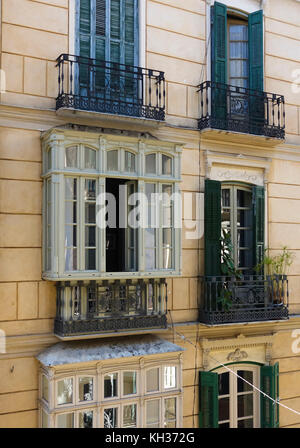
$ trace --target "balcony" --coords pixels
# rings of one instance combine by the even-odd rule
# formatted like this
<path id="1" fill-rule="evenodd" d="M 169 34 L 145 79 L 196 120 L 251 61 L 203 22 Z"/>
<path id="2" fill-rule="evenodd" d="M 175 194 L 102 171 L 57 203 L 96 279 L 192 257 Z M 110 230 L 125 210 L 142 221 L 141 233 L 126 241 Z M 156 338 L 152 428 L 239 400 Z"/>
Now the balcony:
<path id="1" fill-rule="evenodd" d="M 141 332 L 166 329 L 167 325 L 167 287 L 165 279 L 155 279 L 135 280 L 118 280 L 114 281 L 106 280 L 99 282 L 94 281 L 88 282 L 58 282 L 57 287 L 57 313 L 54 326 L 54 332 L 59 338 L 64 339 L 80 337 L 87 335 L 102 335 L 121 333 Z"/>
<path id="2" fill-rule="evenodd" d="M 285 120 L 284 97 L 280 95 L 233 86 L 229 85 L 206 81 L 199 86 L 200 106 L 200 117 L 198 121 L 198 126 L 199 130 L 212 129 L 243 134 L 250 134 L 258 136 L 262 136 L 271 139 L 284 139 L 285 135 Z"/>
<path id="3" fill-rule="evenodd" d="M 56 110 L 60 113 L 83 111 L 91 113 L 103 114 L 102 118 L 108 115 L 110 119 L 114 115 L 161 122 L 165 120 L 165 82 L 164 73 L 160 71 L 127 65 L 66 54 L 62 54 L 57 58 L 58 76 L 58 96 L 56 100 Z"/>
<path id="4" fill-rule="evenodd" d="M 216 277 L 206 277 L 202 279 L 202 304 L 199 317 L 200 322 L 211 325 L 231 323 L 253 322 L 260 321 L 281 320 L 288 319 L 289 292 L 288 291 L 288 280 L 286 275 L 260 276 L 245 276 L 240 278 L 236 278 L 220 276 Z"/>

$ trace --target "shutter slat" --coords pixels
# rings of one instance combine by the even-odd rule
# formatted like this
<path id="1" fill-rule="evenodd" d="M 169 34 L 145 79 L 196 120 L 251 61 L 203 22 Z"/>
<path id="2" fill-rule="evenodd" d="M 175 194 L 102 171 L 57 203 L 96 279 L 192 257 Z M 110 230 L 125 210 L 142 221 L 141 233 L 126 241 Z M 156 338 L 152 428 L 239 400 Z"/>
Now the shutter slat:
<path id="1" fill-rule="evenodd" d="M 134 0 L 125 0 L 125 41 L 128 42 L 133 43 L 134 41 Z"/>
<path id="2" fill-rule="evenodd" d="M 96 0 L 96 35 L 99 36 L 105 36 L 106 32 L 106 0 Z"/>
<path id="3" fill-rule="evenodd" d="M 214 276 L 221 275 L 221 244 L 220 240 L 221 236 L 221 183 L 217 181 L 205 179 L 205 211 L 204 222 L 205 254 L 205 276 Z"/>
<path id="4" fill-rule="evenodd" d="M 199 374 L 199 428 L 218 428 L 218 374 L 214 372 L 210 372 L 201 371 Z"/>
<path id="5" fill-rule="evenodd" d="M 120 12 L 121 4 L 120 0 L 111 0 L 111 12 L 110 10 L 111 18 L 111 30 L 110 32 L 111 38 L 116 39 L 120 39 L 120 19 L 121 15 Z"/>
<path id="6" fill-rule="evenodd" d="M 80 32 L 83 33 L 90 33 L 91 26 L 90 21 L 91 9 L 90 0 L 80 0 Z"/>
<path id="7" fill-rule="evenodd" d="M 264 255 L 264 239 L 265 217 L 265 196 L 264 187 L 260 186 L 254 186 L 252 190 L 253 200 L 253 254 L 253 258 L 254 266 L 262 262 Z M 263 267 L 260 273 L 263 274 Z"/>

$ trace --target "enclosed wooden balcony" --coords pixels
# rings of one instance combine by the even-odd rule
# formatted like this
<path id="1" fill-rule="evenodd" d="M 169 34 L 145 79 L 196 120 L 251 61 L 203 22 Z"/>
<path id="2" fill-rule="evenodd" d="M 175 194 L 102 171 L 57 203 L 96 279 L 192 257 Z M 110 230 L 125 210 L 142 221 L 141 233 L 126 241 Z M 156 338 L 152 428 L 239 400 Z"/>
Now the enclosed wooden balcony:
<path id="1" fill-rule="evenodd" d="M 167 285 L 165 279 L 138 279 L 130 280 L 108 280 L 85 282 L 57 282 L 57 312 L 54 329 L 54 333 L 62 339 L 74 339 L 90 335 L 103 335 L 119 333 L 141 332 L 166 329 L 167 323 Z"/>

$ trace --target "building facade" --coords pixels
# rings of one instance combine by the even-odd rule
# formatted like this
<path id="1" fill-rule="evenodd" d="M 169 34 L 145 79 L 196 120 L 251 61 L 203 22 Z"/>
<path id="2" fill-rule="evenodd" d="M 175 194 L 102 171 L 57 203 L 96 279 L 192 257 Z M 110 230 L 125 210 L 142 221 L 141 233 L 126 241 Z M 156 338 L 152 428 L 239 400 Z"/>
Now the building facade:
<path id="1" fill-rule="evenodd" d="M 0 185 L 0 427 L 153 427 L 179 428 L 218 427 L 300 427 L 300 300 L 297 295 L 300 288 L 300 124 L 299 25 L 300 3 L 295 0 L 206 0 L 1 0 Z"/>

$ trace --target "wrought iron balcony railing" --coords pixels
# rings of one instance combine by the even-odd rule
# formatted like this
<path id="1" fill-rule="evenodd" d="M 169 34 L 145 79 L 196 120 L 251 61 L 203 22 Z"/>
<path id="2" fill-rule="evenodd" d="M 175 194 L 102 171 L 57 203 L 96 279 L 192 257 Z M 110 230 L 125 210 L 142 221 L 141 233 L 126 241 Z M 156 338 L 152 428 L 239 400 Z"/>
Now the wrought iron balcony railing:
<path id="1" fill-rule="evenodd" d="M 163 121 L 165 117 L 165 83 L 164 72 L 112 62 L 98 60 L 66 54 L 62 54 L 57 58 L 58 76 L 58 96 L 56 100 L 56 109 L 66 108 L 71 109 L 98 112 L 106 114 L 122 115 Z"/>
<path id="2" fill-rule="evenodd" d="M 58 282 L 57 287 L 57 311 L 54 332 L 57 336 L 66 337 L 78 335 L 133 331 L 139 331 L 147 329 L 165 329 L 167 324 L 167 287 L 165 279 L 156 279 L 138 280 L 114 281 L 106 280 L 100 282 L 92 281 L 87 283 L 83 282 Z"/>
<path id="3" fill-rule="evenodd" d="M 214 277 L 204 277 L 202 283 L 202 303 L 200 309 L 200 322 L 213 325 L 217 324 L 247 322 L 277 320 L 288 319 L 289 292 L 288 291 L 288 280 L 286 275 L 260 276 L 255 276 L 245 275 L 240 278 L 220 276 Z"/>
<path id="4" fill-rule="evenodd" d="M 259 135 L 272 138 L 284 139 L 285 133 L 285 119 L 284 96 L 260 91 L 251 90 L 241 87 L 207 81 L 199 85 L 200 105 L 200 117 L 198 121 L 198 128 L 201 130 L 207 128 L 251 134 Z"/>

